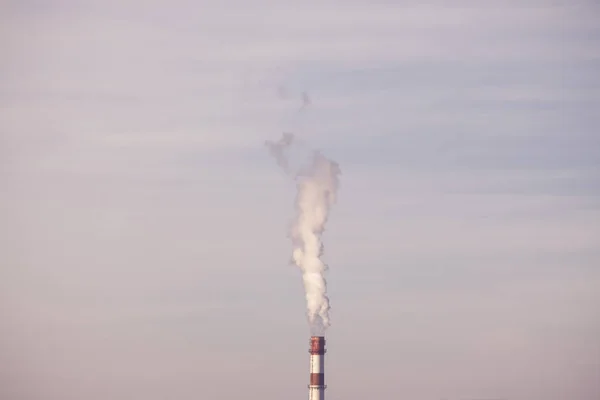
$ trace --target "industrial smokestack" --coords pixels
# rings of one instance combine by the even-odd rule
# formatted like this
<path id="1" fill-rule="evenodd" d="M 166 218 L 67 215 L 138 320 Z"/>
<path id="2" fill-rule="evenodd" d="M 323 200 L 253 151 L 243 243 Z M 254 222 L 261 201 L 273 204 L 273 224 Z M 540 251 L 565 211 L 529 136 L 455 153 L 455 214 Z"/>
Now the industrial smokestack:
<path id="1" fill-rule="evenodd" d="M 324 356 L 326 351 L 325 346 L 325 338 L 322 336 L 312 336 L 310 340 L 310 346 L 309 350 L 310 356 L 310 382 L 308 386 L 309 390 L 309 400 L 324 400 L 325 398 L 324 392 L 326 387 L 324 377 Z"/>
<path id="2" fill-rule="evenodd" d="M 324 248 L 321 237 L 328 219 L 330 208 L 335 204 L 341 171 L 338 164 L 317 151 L 309 149 L 291 133 L 286 133 L 277 141 L 266 141 L 265 144 L 271 154 L 288 176 L 294 179 L 297 188 L 296 205 L 296 214 L 291 227 L 290 237 L 293 245 L 292 261 L 302 272 L 307 308 L 307 315 L 311 333 L 309 353 L 310 357 L 309 400 L 324 400 L 326 387 L 324 378 L 325 332 L 330 325 L 329 312 L 330 308 L 325 273 L 328 268 L 322 259 Z M 301 112 L 310 104 L 310 99 L 307 93 L 303 91 Z M 305 156 L 299 161 L 293 154 L 299 152 Z M 283 97 L 284 91 L 280 89 L 280 96 Z"/>

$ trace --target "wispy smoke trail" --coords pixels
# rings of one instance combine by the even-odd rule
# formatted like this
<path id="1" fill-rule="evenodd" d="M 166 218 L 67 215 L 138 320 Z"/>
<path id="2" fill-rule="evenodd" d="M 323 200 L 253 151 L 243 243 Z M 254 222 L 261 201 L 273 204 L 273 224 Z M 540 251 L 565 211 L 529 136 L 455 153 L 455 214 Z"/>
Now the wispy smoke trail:
<path id="1" fill-rule="evenodd" d="M 309 96 L 307 92 L 303 92 L 302 95 L 302 105 L 300 109 L 301 110 L 305 109 L 307 107 L 311 104 L 311 101 Z"/>
<path id="2" fill-rule="evenodd" d="M 288 163 L 284 150 L 293 143 L 294 136 L 290 133 L 283 133 L 282 138 L 277 142 L 266 141 L 265 143 L 271 154 L 276 160 L 279 166 L 283 169 L 285 173 L 289 175 L 290 171 Z"/>
<path id="3" fill-rule="evenodd" d="M 277 88 L 277 97 L 281 100 L 288 100 L 295 97 L 288 89 L 287 87 L 281 84 Z M 301 105 L 298 111 L 302 111 L 311 105 L 312 103 L 311 99 L 307 91 L 303 91 L 300 95 Z"/>
<path id="4" fill-rule="evenodd" d="M 302 273 L 307 303 L 307 314 L 312 334 L 322 334 L 330 324 L 329 313 L 330 308 L 325 275 L 327 267 L 321 259 L 323 252 L 323 244 L 320 236 L 324 231 L 330 208 L 335 204 L 339 183 L 340 169 L 337 163 L 327 158 L 317 151 L 311 151 L 309 162 L 304 165 L 294 166 L 289 153 L 292 148 L 299 145 L 292 133 L 285 133 L 278 142 L 267 141 L 266 145 L 284 171 L 296 181 L 297 190 L 296 203 L 296 213 L 290 234 L 293 246 L 292 260 L 301 269 Z"/>

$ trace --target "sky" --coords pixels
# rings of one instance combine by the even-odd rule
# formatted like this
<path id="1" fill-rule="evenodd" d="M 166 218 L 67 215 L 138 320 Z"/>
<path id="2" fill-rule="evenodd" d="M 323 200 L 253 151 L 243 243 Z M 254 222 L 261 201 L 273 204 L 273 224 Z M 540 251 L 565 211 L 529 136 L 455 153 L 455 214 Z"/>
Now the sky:
<path id="1" fill-rule="evenodd" d="M 0 2 L 0 278 L 0 398 L 10 400 L 306 399 L 308 378 L 308 330 L 300 271 L 289 263 L 292 248 L 287 233 L 294 210 L 295 188 L 267 153 L 263 143 L 290 131 L 341 165 L 341 187 L 324 235 L 332 324 L 327 333 L 327 398 L 331 400 L 386 399 L 443 400 L 595 400 L 600 398 L 600 118 L 600 7 L 596 1 L 504 0 L 491 1 L 263 0 L 156 0 L 22 1 Z M 302 92 L 309 93 L 310 104 L 302 109 Z"/>

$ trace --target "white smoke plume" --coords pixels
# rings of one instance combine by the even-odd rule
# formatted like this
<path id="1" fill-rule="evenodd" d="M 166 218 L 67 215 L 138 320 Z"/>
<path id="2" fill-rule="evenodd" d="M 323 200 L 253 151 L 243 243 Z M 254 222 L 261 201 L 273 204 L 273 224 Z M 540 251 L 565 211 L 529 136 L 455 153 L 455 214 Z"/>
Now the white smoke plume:
<path id="1" fill-rule="evenodd" d="M 267 141 L 266 145 L 286 174 L 294 179 L 297 187 L 296 204 L 296 214 L 292 224 L 290 235 L 293 247 L 292 262 L 301 269 L 303 279 L 307 304 L 307 314 L 312 334 L 323 334 L 330 324 L 329 312 L 330 307 L 325 276 L 327 268 L 321 258 L 323 254 L 323 245 L 321 236 L 324 231 L 330 209 L 335 204 L 341 171 L 337 163 L 327 158 L 320 153 L 315 151 L 310 152 L 309 162 L 305 165 L 295 166 L 289 152 L 296 146 L 302 146 L 291 133 L 284 133 L 281 139 L 276 142 Z"/>

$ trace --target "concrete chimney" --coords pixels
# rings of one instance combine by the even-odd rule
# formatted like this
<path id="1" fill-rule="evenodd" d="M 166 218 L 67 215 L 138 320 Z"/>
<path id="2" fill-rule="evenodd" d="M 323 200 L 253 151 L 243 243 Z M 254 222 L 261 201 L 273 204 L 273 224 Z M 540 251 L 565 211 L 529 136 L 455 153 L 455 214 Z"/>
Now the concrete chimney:
<path id="1" fill-rule="evenodd" d="M 324 356 L 326 351 L 325 348 L 325 338 L 321 336 L 312 336 L 310 340 L 310 347 L 309 351 L 310 355 L 310 384 L 308 385 L 309 391 L 309 400 L 325 400 L 324 392 L 326 387 L 324 379 Z"/>

